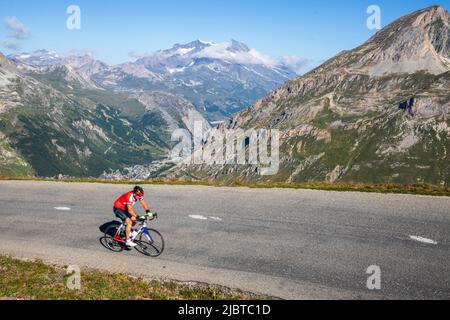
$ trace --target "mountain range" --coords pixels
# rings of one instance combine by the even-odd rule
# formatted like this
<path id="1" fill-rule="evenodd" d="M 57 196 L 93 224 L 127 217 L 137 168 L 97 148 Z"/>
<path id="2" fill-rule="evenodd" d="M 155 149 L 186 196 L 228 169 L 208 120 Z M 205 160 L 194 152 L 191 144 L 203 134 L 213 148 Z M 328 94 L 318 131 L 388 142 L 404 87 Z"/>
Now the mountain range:
<path id="1" fill-rule="evenodd" d="M 342 52 L 306 74 L 299 76 L 281 59 L 273 59 L 236 41 L 218 44 L 198 40 L 193 42 L 139 57 L 136 61 L 117 65 L 109 65 L 96 59 L 91 55 L 64 55 L 44 50 L 5 57 L 0 54 L 0 175 L 7 176 L 35 175 L 40 176 L 70 175 L 115 178 L 149 178 L 162 175 L 167 178 L 232 182 L 299 182 L 308 181 L 394 183 L 414 183 L 421 182 L 446 185 L 450 184 L 450 14 L 440 6 L 434 6 L 414 12 L 391 23 L 357 48 Z M 166 159 L 175 142 L 171 141 L 171 134 L 177 127 L 192 132 L 193 121 L 201 121 L 206 127 L 218 120 L 217 130 L 262 128 L 280 130 L 280 170 L 273 176 L 261 175 L 261 165 L 220 165 L 210 166 L 186 164 L 176 166 Z M 213 141 L 205 140 L 202 147 L 207 147 Z"/>
<path id="2" fill-rule="evenodd" d="M 243 109 L 294 75 L 294 71 L 234 40 L 228 43 L 218 44 L 196 41 L 183 45 L 176 44 L 172 49 L 160 51 L 132 62 L 112 66 L 98 60 L 89 54 L 77 55 L 65 55 L 52 51 L 42 50 L 8 56 L 0 55 L 0 175 L 14 176 L 27 175 L 50 176 L 60 175 L 97 177 L 103 173 L 143 167 L 143 177 L 150 177 L 154 170 L 158 171 L 165 168 L 167 154 L 172 146 L 171 133 L 178 128 L 191 130 L 193 121 L 201 121 L 208 126 L 211 120 L 222 120 L 232 112 Z"/>
<path id="3" fill-rule="evenodd" d="M 109 65 L 96 59 L 90 54 L 66 56 L 53 51 L 40 50 L 30 53 L 13 54 L 8 58 L 30 72 L 48 74 L 54 77 L 62 77 L 68 82 L 75 83 L 82 88 L 93 88 L 111 91 L 130 91 L 165 92 L 180 96 L 189 101 L 210 121 L 218 121 L 226 119 L 232 114 L 250 106 L 254 102 L 296 75 L 294 70 L 281 61 L 269 57 L 235 40 L 218 44 L 198 40 L 183 45 L 177 44 L 171 49 L 158 51 L 140 58 L 135 61 L 116 65 Z"/>
<path id="4" fill-rule="evenodd" d="M 237 113 L 228 121 L 218 126 L 219 130 L 260 128 L 277 129 L 281 131 L 280 168 L 277 174 L 272 176 L 260 176 L 261 167 L 256 165 L 225 165 L 207 166 L 183 164 L 174 168 L 168 178 L 237 182 L 301 182 L 308 181 L 394 183 L 413 183 L 422 182 L 446 185 L 450 184 L 450 14 L 440 6 L 433 6 L 402 17 L 387 26 L 359 47 L 341 53 L 304 75 L 288 81 L 283 85 L 245 110 Z"/>

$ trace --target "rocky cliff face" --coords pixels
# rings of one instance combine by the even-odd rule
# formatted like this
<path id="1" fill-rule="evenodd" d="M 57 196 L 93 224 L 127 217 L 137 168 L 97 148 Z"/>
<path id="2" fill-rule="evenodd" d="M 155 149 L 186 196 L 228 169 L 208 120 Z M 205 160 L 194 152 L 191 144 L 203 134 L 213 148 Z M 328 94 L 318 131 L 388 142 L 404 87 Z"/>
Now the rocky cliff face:
<path id="1" fill-rule="evenodd" d="M 171 175 L 181 177 L 187 176 L 204 179 L 259 181 L 325 181 L 388 182 L 406 183 L 423 182 L 448 185 L 450 181 L 450 55 L 450 14 L 442 8 L 434 6 L 413 13 L 397 20 L 379 32 L 361 46 L 350 51 L 343 52 L 304 76 L 290 81 L 246 110 L 235 115 L 221 130 L 233 128 L 270 128 L 282 130 L 280 155 L 282 164 L 277 175 L 268 177 L 259 176 L 256 170 L 238 166 L 216 166 L 210 167 L 184 166 Z"/>

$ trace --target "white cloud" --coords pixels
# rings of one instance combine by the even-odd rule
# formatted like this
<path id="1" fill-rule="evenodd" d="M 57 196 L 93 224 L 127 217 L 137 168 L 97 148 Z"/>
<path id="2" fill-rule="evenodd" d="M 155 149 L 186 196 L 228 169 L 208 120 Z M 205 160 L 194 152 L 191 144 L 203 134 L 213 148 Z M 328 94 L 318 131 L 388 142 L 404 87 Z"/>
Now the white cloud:
<path id="1" fill-rule="evenodd" d="M 261 64 L 271 66 L 275 66 L 278 64 L 277 60 L 254 49 L 250 49 L 249 51 L 241 51 L 235 52 L 228 50 L 231 45 L 232 44 L 228 42 L 224 42 L 226 43 L 213 44 L 192 56 L 202 58 L 221 59 L 236 63 L 247 64 Z"/>
<path id="2" fill-rule="evenodd" d="M 318 64 L 312 60 L 298 56 L 286 56 L 279 58 L 275 58 L 260 52 L 255 49 L 244 50 L 240 51 L 230 50 L 229 49 L 232 44 L 231 42 L 226 42 L 224 43 L 214 44 L 193 55 L 193 57 L 217 59 L 227 60 L 234 63 L 264 65 L 270 67 L 274 67 L 283 65 L 288 67 L 300 75 L 310 70 Z"/>
<path id="3" fill-rule="evenodd" d="M 4 21 L 7 29 L 9 30 L 9 36 L 16 39 L 21 40 L 29 38 L 30 34 L 31 34 L 27 27 L 17 18 L 15 17 L 6 17 Z"/>
<path id="4" fill-rule="evenodd" d="M 20 50 L 21 48 L 20 44 L 14 41 L 1 41 L 0 44 L 1 46 L 11 50 L 16 51 Z"/>
<path id="5" fill-rule="evenodd" d="M 314 61 L 303 57 L 297 56 L 285 56 L 280 59 L 280 63 L 285 65 L 294 70 L 297 74 L 301 75 L 310 70 L 318 64 Z"/>
<path id="6" fill-rule="evenodd" d="M 154 53 L 145 52 L 135 51 L 130 51 L 128 54 L 128 56 L 132 58 L 137 59 L 148 57 L 153 55 Z"/>
<path id="7" fill-rule="evenodd" d="M 89 56 L 93 58 L 94 58 L 96 54 L 95 53 L 93 50 L 87 49 L 70 49 L 65 55 L 68 56 L 79 56 L 77 57 L 85 56 Z M 63 55 L 62 53 L 58 53 L 58 54 Z"/>
<path id="8" fill-rule="evenodd" d="M 285 66 L 289 68 L 298 74 L 301 75 L 318 65 L 318 63 L 312 60 L 298 56 L 286 56 L 277 58 L 269 56 L 254 49 L 249 49 L 243 44 L 233 40 L 229 42 L 217 43 L 202 41 L 201 42 L 209 45 L 209 46 L 198 52 L 193 53 L 193 48 L 183 48 L 176 50 L 159 51 L 155 53 L 133 51 L 129 52 L 129 56 L 136 59 L 148 57 L 159 57 L 166 58 L 180 53 L 184 58 L 204 58 L 224 60 L 233 63 L 237 63 L 245 65 L 263 65 L 270 68 Z"/>

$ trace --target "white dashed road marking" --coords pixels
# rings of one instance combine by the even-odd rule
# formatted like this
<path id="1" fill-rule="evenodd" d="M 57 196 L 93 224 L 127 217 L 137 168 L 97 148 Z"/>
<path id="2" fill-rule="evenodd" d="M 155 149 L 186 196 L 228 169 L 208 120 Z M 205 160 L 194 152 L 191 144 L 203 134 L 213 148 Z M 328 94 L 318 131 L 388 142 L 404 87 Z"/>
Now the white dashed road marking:
<path id="1" fill-rule="evenodd" d="M 189 218 L 199 220 L 206 220 L 210 219 L 216 221 L 222 221 L 222 219 L 218 217 L 206 217 L 202 215 L 189 215 Z"/>
<path id="2" fill-rule="evenodd" d="M 207 217 L 205 217 L 201 215 L 189 215 L 190 218 L 200 220 L 207 220 Z"/>
<path id="3" fill-rule="evenodd" d="M 414 236 L 410 235 L 410 239 L 420 242 L 430 244 L 436 245 L 439 244 L 435 241 L 431 239 L 429 239 L 422 237 L 418 236 Z"/>
<path id="4" fill-rule="evenodd" d="M 64 211 L 69 211 L 72 209 L 68 207 L 54 207 L 55 210 Z"/>

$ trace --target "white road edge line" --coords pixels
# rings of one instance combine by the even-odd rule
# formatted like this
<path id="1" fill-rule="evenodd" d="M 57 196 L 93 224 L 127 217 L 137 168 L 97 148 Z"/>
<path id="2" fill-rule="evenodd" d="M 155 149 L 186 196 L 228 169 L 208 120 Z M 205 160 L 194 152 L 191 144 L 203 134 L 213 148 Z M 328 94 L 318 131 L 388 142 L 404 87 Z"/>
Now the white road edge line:
<path id="1" fill-rule="evenodd" d="M 436 245 L 439 244 L 435 241 L 431 239 L 425 238 L 424 237 L 409 235 L 410 239 L 420 242 L 430 244 Z"/>
<path id="2" fill-rule="evenodd" d="M 188 216 L 192 219 L 203 220 L 207 220 L 208 218 L 201 215 L 190 215 Z"/>
<path id="3" fill-rule="evenodd" d="M 68 207 L 54 207 L 55 210 L 62 211 L 69 211 L 72 209 Z"/>
<path id="4" fill-rule="evenodd" d="M 218 217 L 210 217 L 210 219 L 217 221 L 222 221 L 222 219 Z"/>

